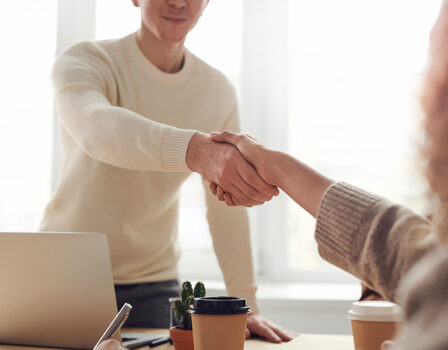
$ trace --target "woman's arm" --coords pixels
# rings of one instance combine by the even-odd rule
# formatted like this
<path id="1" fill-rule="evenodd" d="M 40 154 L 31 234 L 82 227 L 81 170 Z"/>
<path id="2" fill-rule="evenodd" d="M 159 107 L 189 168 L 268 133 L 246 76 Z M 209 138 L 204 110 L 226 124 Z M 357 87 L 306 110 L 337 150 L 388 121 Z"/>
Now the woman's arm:
<path id="1" fill-rule="evenodd" d="M 317 219 L 315 236 L 321 257 L 362 280 L 389 300 L 396 300 L 396 291 L 401 279 L 419 260 L 437 245 L 436 235 L 430 222 L 401 206 L 347 184 L 333 182 L 294 158 L 281 152 L 268 150 L 255 140 L 247 136 L 226 132 L 212 136 L 216 141 L 230 143 L 237 147 L 244 157 L 249 160 L 266 182 L 276 185 L 285 191 L 288 195 Z"/>
<path id="2" fill-rule="evenodd" d="M 244 135 L 240 135 L 229 132 L 225 132 L 212 135 L 213 141 L 231 143 L 238 148 L 241 153 L 256 169 L 259 175 L 268 183 L 280 188 L 286 193 L 298 204 L 311 214 L 314 217 L 316 217 L 321 200 L 328 187 L 334 182 L 293 157 L 285 153 L 268 149 L 251 137 Z M 227 198 L 230 203 L 229 197 L 222 194 L 221 199 Z"/>

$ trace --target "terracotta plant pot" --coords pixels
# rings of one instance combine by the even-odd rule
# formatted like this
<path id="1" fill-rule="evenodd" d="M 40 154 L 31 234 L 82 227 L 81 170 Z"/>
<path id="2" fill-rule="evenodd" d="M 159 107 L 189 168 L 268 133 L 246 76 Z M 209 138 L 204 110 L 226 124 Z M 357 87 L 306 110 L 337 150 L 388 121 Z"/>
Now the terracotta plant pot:
<path id="1" fill-rule="evenodd" d="M 191 330 L 184 330 L 180 329 L 177 327 L 173 327 L 171 328 L 170 329 L 170 337 L 173 342 L 175 350 L 194 350 L 193 333 Z"/>

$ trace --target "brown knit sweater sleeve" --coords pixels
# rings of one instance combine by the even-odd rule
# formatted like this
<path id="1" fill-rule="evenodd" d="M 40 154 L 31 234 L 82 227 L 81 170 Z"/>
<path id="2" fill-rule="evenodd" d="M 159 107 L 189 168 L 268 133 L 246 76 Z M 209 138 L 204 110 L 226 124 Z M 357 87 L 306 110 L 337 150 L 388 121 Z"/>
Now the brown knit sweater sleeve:
<path id="1" fill-rule="evenodd" d="M 448 350 L 448 248 L 441 247 L 427 255 L 416 264 L 406 276 L 403 280 L 398 291 L 398 299 L 403 302 L 405 313 L 405 322 L 402 327 L 399 340 L 393 350 Z"/>
<path id="2" fill-rule="evenodd" d="M 402 277 L 421 257 L 434 248 L 436 241 L 436 235 L 430 222 L 422 217 L 403 207 L 344 183 L 336 183 L 329 188 L 322 199 L 317 218 L 315 237 L 317 241 L 320 255 L 327 261 L 356 276 L 373 289 L 379 292 L 389 300 L 396 301 L 396 289 Z"/>

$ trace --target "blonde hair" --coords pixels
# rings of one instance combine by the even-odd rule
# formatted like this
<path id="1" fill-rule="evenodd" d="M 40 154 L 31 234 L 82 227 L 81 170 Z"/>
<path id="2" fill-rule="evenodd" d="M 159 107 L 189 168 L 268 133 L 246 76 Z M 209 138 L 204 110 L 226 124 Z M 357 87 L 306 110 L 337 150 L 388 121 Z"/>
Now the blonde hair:
<path id="1" fill-rule="evenodd" d="M 424 149 L 424 154 L 427 161 L 427 178 L 433 191 L 437 194 L 441 202 L 440 206 L 434 218 L 435 224 L 437 225 L 440 237 L 443 241 L 448 242 L 448 124 L 448 0 L 445 0 L 436 23 L 431 33 L 431 44 L 430 59 L 425 80 L 421 98 L 422 105 L 426 114 L 425 125 L 426 133 L 427 137 Z"/>

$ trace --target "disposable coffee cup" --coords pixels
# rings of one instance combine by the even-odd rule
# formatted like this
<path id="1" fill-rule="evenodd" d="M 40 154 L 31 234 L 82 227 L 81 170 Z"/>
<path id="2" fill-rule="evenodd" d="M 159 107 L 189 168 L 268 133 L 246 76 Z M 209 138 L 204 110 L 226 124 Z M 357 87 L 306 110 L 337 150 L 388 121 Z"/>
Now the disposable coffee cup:
<path id="1" fill-rule="evenodd" d="M 352 309 L 348 311 L 348 316 L 351 321 L 355 350 L 380 350 L 382 343 L 387 340 L 393 340 L 398 332 L 402 318 L 402 311 L 400 307 L 393 303 L 385 301 L 364 301 L 352 303 Z"/>
<path id="2" fill-rule="evenodd" d="M 244 298 L 226 297 L 206 297 L 204 298 L 195 298 L 190 310 L 192 319 L 194 346 L 194 350 L 243 350 L 244 346 L 247 317 L 250 311 L 250 307 L 246 305 L 246 301 Z"/>

